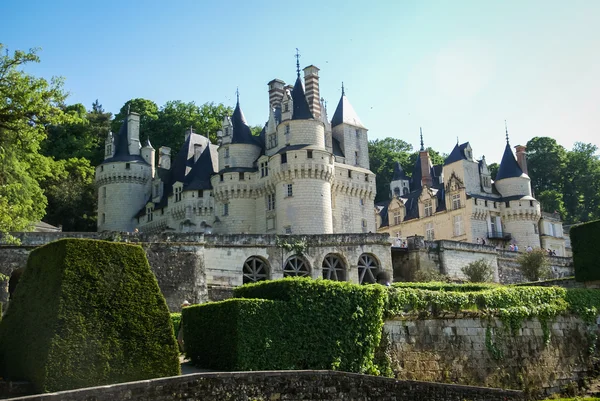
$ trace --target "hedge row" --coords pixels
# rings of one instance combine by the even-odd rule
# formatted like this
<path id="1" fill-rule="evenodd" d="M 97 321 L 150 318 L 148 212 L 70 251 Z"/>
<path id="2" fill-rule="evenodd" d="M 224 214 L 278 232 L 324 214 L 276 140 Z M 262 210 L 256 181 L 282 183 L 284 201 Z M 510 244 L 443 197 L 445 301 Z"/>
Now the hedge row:
<path id="1" fill-rule="evenodd" d="M 118 243 L 76 239 L 64 239 L 39 248 L 31 252 L 25 269 L 5 315 L 0 324 L 0 376 L 31 381 L 40 392 L 55 391 L 175 375 L 180 373 L 177 347 L 166 303 L 141 247 Z"/>
<path id="2" fill-rule="evenodd" d="M 570 235 L 572 247 L 576 281 L 589 281 L 600 280 L 600 220 L 586 223 L 571 228 Z"/>
<path id="3" fill-rule="evenodd" d="M 377 368 L 373 362 L 376 348 L 380 341 L 386 295 L 385 288 L 379 285 L 363 286 L 347 283 L 319 280 L 291 278 L 281 280 L 256 283 L 237 288 L 234 293 L 238 299 L 189 307 L 183 310 L 184 333 L 186 352 L 195 364 L 210 368 L 229 370 L 302 369 L 330 369 L 357 372 L 377 373 Z"/>
<path id="4" fill-rule="evenodd" d="M 502 285 L 491 283 L 470 283 L 462 284 L 439 282 L 397 282 L 392 284 L 392 287 L 397 288 L 410 288 L 426 290 L 437 291 L 464 292 L 473 292 L 496 288 Z"/>

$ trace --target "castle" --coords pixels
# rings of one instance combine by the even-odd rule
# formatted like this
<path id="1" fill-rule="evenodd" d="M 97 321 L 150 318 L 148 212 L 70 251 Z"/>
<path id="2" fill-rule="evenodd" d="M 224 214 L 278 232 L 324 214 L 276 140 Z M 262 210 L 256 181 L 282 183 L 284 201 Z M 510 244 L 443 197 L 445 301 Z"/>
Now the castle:
<path id="1" fill-rule="evenodd" d="M 388 233 L 402 245 L 405 237 L 415 235 L 424 236 L 426 240 L 447 239 L 464 242 L 479 243 L 505 248 L 510 244 L 516 245 L 524 251 L 527 247 L 538 248 L 543 245 L 556 250 L 558 256 L 566 256 L 565 242 L 560 221 L 541 213 L 540 204 L 533 196 L 527 166 L 525 146 L 516 145 L 516 159 L 509 143 L 508 131 L 506 131 L 506 147 L 494 182 L 484 156 L 475 161 L 470 143 L 457 144 L 442 165 L 432 165 L 428 152 L 424 147 L 422 133 L 420 152 L 409 179 L 398 162 L 390 185 L 391 200 L 378 205 L 378 232 Z"/>
<path id="2" fill-rule="evenodd" d="M 155 166 L 155 150 L 148 140 L 142 147 L 139 138 L 139 115 L 130 111 L 117 136 L 110 133 L 105 143 L 105 159 L 96 169 L 96 183 L 98 187 L 98 231 L 131 231 L 158 232 L 167 231 L 224 234 L 240 233 L 253 234 L 310 234 L 363 233 L 376 231 L 374 210 L 375 176 L 369 169 L 367 130 L 354 111 L 343 91 L 333 117 L 329 122 L 323 100 L 319 95 L 319 69 L 312 65 L 304 68 L 304 85 L 298 67 L 296 83 L 292 86 L 277 78 L 269 82 L 269 119 L 259 136 L 253 136 L 244 116 L 238 99 L 233 115 L 225 118 L 218 134 L 219 146 L 212 145 L 207 138 L 188 129 L 185 135 L 185 143 L 172 160 L 170 148 L 161 147 Z"/>

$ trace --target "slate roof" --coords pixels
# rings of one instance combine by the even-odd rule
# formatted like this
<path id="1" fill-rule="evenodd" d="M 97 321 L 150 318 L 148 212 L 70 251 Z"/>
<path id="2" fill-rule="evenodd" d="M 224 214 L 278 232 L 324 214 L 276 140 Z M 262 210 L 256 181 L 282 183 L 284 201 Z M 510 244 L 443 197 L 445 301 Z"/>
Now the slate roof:
<path id="1" fill-rule="evenodd" d="M 467 160 L 467 157 L 465 155 L 465 151 L 466 147 L 470 144 L 467 142 L 460 145 L 457 143 L 452 151 L 449 156 L 445 159 L 444 164 L 445 165 L 447 165 L 455 162 L 461 160 Z"/>
<path id="2" fill-rule="evenodd" d="M 112 157 L 107 159 L 103 160 L 101 164 L 116 162 L 131 162 L 136 163 L 140 162 L 142 163 L 149 164 L 139 155 L 130 155 L 129 151 L 127 122 L 125 118 L 125 121 L 123 122 L 117 135 L 113 137 L 114 153 Z"/>
<path id="3" fill-rule="evenodd" d="M 233 127 L 232 137 L 231 142 L 233 144 L 252 144 L 260 147 L 259 139 L 253 136 L 250 128 L 247 123 L 244 115 L 241 109 L 240 104 L 238 99 L 234 112 L 231 119 Z"/>
<path id="4" fill-rule="evenodd" d="M 365 128 L 352 106 L 345 95 L 343 93 L 335 111 L 331 121 L 331 126 L 334 127 L 338 125 L 343 123 L 362 128 Z"/>
<path id="5" fill-rule="evenodd" d="M 505 149 L 499 168 L 498 172 L 494 181 L 498 181 L 507 178 L 516 177 L 520 177 L 523 173 L 512 151 L 508 142 L 507 143 Z"/>
<path id="6" fill-rule="evenodd" d="M 306 98 L 303 85 L 301 80 L 299 76 L 298 76 L 292 91 L 293 111 L 292 116 L 292 120 L 305 119 L 313 119 L 314 117 L 309 108 Z"/>
<path id="7" fill-rule="evenodd" d="M 392 181 L 403 180 L 408 180 L 407 176 L 406 175 L 399 162 L 396 162 L 394 168 L 394 175 L 393 173 Z"/>

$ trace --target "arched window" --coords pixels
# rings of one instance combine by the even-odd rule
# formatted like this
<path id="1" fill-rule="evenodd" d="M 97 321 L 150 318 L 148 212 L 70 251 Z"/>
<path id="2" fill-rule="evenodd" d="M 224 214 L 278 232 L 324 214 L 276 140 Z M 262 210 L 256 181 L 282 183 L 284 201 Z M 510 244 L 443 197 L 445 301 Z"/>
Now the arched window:
<path id="1" fill-rule="evenodd" d="M 346 279 L 345 266 L 343 260 L 339 256 L 332 254 L 328 254 L 324 259 L 322 264 L 323 278 L 325 279 L 337 281 L 345 281 Z"/>
<path id="2" fill-rule="evenodd" d="M 302 258 L 296 255 L 291 257 L 286 261 L 284 269 L 284 277 L 302 277 L 310 275 L 310 269 L 307 262 Z"/>
<path id="3" fill-rule="evenodd" d="M 373 255 L 367 254 L 362 254 L 359 258 L 358 264 L 359 282 L 361 284 L 367 284 L 376 282 L 376 275 L 379 270 L 379 266 L 378 262 Z"/>
<path id="4" fill-rule="evenodd" d="M 261 281 L 268 279 L 268 275 L 269 269 L 267 263 L 262 259 L 258 257 L 253 256 L 244 261 L 243 272 L 243 283 L 249 283 Z"/>

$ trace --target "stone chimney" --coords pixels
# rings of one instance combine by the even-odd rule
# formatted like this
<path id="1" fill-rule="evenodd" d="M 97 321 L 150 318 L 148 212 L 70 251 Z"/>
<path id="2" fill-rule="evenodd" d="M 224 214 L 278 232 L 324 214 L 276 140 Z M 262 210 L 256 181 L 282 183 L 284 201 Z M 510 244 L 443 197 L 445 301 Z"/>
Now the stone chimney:
<path id="1" fill-rule="evenodd" d="M 194 163 L 196 163 L 200 156 L 202 152 L 202 145 L 200 144 L 194 144 Z"/>
<path id="2" fill-rule="evenodd" d="M 268 83 L 269 89 L 269 102 L 271 108 L 281 108 L 281 104 L 284 96 L 284 90 L 285 82 L 278 79 L 274 79 Z"/>
<path id="3" fill-rule="evenodd" d="M 159 156 L 158 167 L 161 168 L 169 170 L 171 167 L 171 148 L 163 146 L 159 148 Z"/>
<path id="4" fill-rule="evenodd" d="M 313 65 L 304 68 L 305 94 L 309 108 L 315 119 L 319 119 L 321 114 L 320 104 L 319 83 L 319 75 L 318 77 L 319 68 Z"/>
<path id="5" fill-rule="evenodd" d="M 431 166 L 431 161 L 427 149 L 423 149 L 425 150 L 421 150 L 419 154 L 420 156 L 421 167 L 422 183 L 423 186 L 427 185 L 428 187 L 432 187 Z"/>
<path id="6" fill-rule="evenodd" d="M 130 112 L 127 116 L 127 125 L 128 145 L 129 155 L 140 155 L 140 147 L 139 133 L 140 121 L 140 115 L 134 112 Z"/>
<path id="7" fill-rule="evenodd" d="M 517 145 L 516 147 L 515 145 L 517 161 L 523 173 L 528 175 L 527 163 L 526 152 L 526 147 L 522 145 Z"/>

